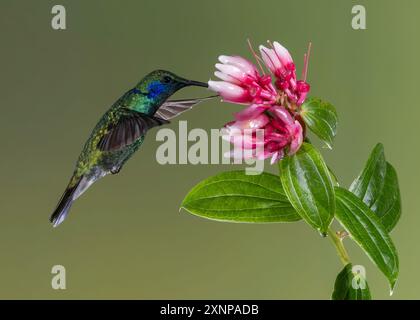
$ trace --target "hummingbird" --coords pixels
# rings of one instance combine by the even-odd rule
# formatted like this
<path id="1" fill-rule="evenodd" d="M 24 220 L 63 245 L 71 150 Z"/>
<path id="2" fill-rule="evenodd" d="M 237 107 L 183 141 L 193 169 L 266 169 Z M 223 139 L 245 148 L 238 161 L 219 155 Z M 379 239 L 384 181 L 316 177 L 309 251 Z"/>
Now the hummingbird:
<path id="1" fill-rule="evenodd" d="M 84 146 L 78 159 L 72 176 L 56 208 L 50 218 L 50 222 L 56 227 L 66 218 L 73 202 L 79 197 L 94 183 L 108 174 L 117 174 L 129 158 L 137 151 L 144 141 L 146 133 L 151 128 L 169 123 L 169 120 L 190 109 L 195 105 L 203 101 L 213 98 L 214 96 L 204 98 L 183 100 L 168 100 L 169 97 L 182 88 L 189 86 L 209 87 L 207 83 L 185 79 L 165 70 L 155 70 L 144 77 L 136 86 L 125 93 L 108 109 L 95 126 Z"/>

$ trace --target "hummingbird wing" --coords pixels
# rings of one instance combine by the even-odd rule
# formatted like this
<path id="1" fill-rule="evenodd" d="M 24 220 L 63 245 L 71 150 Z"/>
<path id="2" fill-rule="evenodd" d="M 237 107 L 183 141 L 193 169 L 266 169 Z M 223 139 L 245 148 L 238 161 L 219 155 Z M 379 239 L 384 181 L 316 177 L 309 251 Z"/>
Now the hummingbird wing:
<path id="1" fill-rule="evenodd" d="M 151 116 L 131 110 L 125 109 L 119 117 L 118 121 L 112 124 L 108 127 L 107 132 L 99 141 L 97 145 L 98 149 L 102 151 L 115 151 L 120 150 L 126 146 L 131 144 L 141 136 L 145 134 L 150 128 L 168 123 L 170 122 L 166 120 L 155 116 Z"/>
<path id="2" fill-rule="evenodd" d="M 168 120 L 173 118 L 184 112 L 190 110 L 194 106 L 200 103 L 212 99 L 218 96 L 209 96 L 211 97 L 199 98 L 195 99 L 177 100 L 170 100 L 163 103 L 159 108 L 155 114 L 161 119 Z"/>

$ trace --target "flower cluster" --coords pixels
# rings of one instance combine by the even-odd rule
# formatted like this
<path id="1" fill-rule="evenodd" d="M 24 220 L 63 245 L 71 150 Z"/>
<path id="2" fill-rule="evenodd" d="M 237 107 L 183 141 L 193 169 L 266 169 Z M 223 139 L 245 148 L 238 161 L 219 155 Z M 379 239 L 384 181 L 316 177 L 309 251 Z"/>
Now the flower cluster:
<path id="1" fill-rule="evenodd" d="M 259 46 L 260 56 L 256 55 L 251 47 L 253 53 L 261 71 L 251 62 L 241 56 L 219 56 L 220 63 L 216 63 L 217 70 L 214 75 L 223 81 L 208 81 L 209 88 L 219 94 L 225 101 L 248 105 L 245 109 L 235 114 L 235 121 L 228 123 L 225 127 L 228 138 L 236 148 L 243 150 L 251 150 L 254 158 L 261 159 L 271 158 L 272 164 L 285 156 L 295 154 L 302 144 L 304 131 L 301 124 L 296 118 L 300 106 L 305 100 L 310 88 L 306 80 L 309 51 L 305 56 L 302 80 L 297 80 L 295 65 L 289 51 L 277 42 L 270 44 L 270 48 Z M 259 130 L 263 130 L 264 134 L 261 142 L 255 133 Z M 262 64 L 267 68 L 270 74 L 265 74 Z"/>

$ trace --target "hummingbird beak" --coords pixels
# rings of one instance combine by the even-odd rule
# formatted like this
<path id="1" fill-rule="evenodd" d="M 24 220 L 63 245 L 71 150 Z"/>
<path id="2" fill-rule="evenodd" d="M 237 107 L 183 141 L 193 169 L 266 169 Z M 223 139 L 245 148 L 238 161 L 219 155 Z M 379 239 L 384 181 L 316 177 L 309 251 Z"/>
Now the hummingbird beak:
<path id="1" fill-rule="evenodd" d="M 208 84 L 207 83 L 191 80 L 187 80 L 185 83 L 186 86 L 198 86 L 207 88 L 208 86 Z"/>

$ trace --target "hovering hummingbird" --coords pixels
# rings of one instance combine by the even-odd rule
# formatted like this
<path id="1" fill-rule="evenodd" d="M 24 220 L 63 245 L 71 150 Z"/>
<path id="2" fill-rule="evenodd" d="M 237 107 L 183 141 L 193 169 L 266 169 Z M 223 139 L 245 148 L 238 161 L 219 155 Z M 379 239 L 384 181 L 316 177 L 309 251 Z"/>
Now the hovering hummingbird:
<path id="1" fill-rule="evenodd" d="M 118 173 L 126 161 L 137 151 L 144 141 L 146 132 L 153 127 L 169 123 L 170 119 L 191 108 L 198 103 L 214 97 L 184 100 L 166 100 L 177 91 L 188 86 L 208 87 L 207 83 L 184 79 L 170 72 L 162 70 L 156 70 L 147 75 L 133 88 L 120 97 L 102 117 L 97 124 L 86 142 L 77 162 L 74 172 L 67 187 L 50 219 L 54 227 L 60 224 L 66 218 L 73 202 L 81 195 L 95 182 L 106 175 Z"/>

